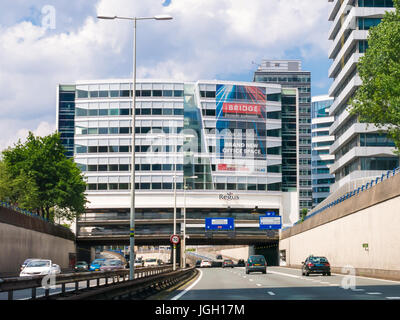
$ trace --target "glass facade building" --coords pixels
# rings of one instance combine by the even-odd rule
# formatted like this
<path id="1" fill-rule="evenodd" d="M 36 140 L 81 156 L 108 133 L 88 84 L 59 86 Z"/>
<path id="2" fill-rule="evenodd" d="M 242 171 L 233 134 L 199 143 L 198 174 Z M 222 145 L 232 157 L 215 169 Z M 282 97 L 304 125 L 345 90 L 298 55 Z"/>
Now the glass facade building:
<path id="1" fill-rule="evenodd" d="M 74 153 L 74 130 L 75 108 L 75 85 L 60 85 L 57 90 L 57 113 L 56 117 L 57 125 L 58 130 L 61 136 L 61 141 L 65 148 L 67 157 L 72 157 Z"/>
<path id="2" fill-rule="evenodd" d="M 312 176 L 313 206 L 316 206 L 329 196 L 330 192 L 330 186 L 334 181 L 334 176 L 330 174 L 330 167 L 334 161 L 334 156 L 329 154 L 329 149 L 334 141 L 334 137 L 329 134 L 329 129 L 333 122 L 333 117 L 329 116 L 329 109 L 333 102 L 333 99 L 328 96 L 317 96 L 312 98 Z"/>
<path id="3" fill-rule="evenodd" d="M 310 210 L 312 206 L 311 155 L 311 73 L 307 71 L 302 70 L 301 61 L 295 60 L 263 60 L 261 64 L 254 74 L 254 81 L 261 83 L 271 83 L 280 84 L 285 90 L 290 88 L 297 89 L 297 93 L 292 95 L 282 100 L 282 134 L 287 136 L 283 139 L 283 151 L 282 155 L 283 161 L 283 187 L 287 190 L 292 190 L 297 189 L 299 192 L 299 209 L 306 208 Z"/>
<path id="4" fill-rule="evenodd" d="M 331 187 L 332 193 L 351 181 L 366 180 L 381 175 L 383 171 L 390 170 L 398 166 L 398 158 L 393 153 L 393 142 L 388 139 L 385 134 L 379 134 L 379 130 L 375 126 L 359 123 L 358 118 L 348 112 L 349 102 L 354 93 L 361 84 L 361 80 L 357 72 L 357 64 L 360 58 L 368 48 L 368 29 L 379 24 L 385 12 L 389 10 L 394 10 L 392 0 L 327 0 L 333 4 L 329 19 L 333 23 L 329 32 L 329 38 L 332 42 L 328 57 L 333 60 L 329 72 L 329 77 L 333 79 L 328 95 L 335 99 L 329 111 L 334 120 L 329 133 L 336 138 L 329 151 L 335 156 L 335 161 L 330 170 L 335 176 L 335 182 Z"/>
<path id="5" fill-rule="evenodd" d="M 129 234 L 130 185 L 132 145 L 132 93 L 136 93 L 135 118 L 135 175 L 137 231 L 139 235 L 159 233 L 170 235 L 172 228 L 171 219 L 173 214 L 175 182 L 177 193 L 177 218 L 181 219 L 181 210 L 187 197 L 187 218 L 196 220 L 194 224 L 188 226 L 189 232 L 204 232 L 204 219 L 208 217 L 232 217 L 245 223 L 235 225 L 237 232 L 260 232 L 258 225 L 259 216 L 268 211 L 282 214 L 284 226 L 297 222 L 298 216 L 290 217 L 294 208 L 298 213 L 298 197 L 292 188 L 296 189 L 296 151 L 291 149 L 291 140 L 296 146 L 296 126 L 291 119 L 297 108 L 297 90 L 283 89 L 280 85 L 249 82 L 211 81 L 188 82 L 144 80 L 138 80 L 134 91 L 131 80 L 78 81 L 74 85 L 73 113 L 74 117 L 72 124 L 73 148 L 68 144 L 72 141 L 62 139 L 65 145 L 84 174 L 88 184 L 87 197 L 90 202 L 86 214 L 78 224 L 78 235 L 106 232 L 125 235 Z M 112 226 L 101 227 L 97 224 L 107 220 L 121 220 Z M 148 224 L 150 218 L 161 222 Z M 59 131 L 65 131 L 59 120 Z M 62 92 L 63 84 L 57 89 Z"/>

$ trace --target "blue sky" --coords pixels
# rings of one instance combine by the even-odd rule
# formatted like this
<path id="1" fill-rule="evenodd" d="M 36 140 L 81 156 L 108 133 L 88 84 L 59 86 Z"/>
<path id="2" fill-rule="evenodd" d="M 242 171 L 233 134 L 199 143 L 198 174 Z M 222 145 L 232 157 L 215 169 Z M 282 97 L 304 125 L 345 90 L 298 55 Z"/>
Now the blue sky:
<path id="1" fill-rule="evenodd" d="M 122 15 L 153 16 L 159 14 L 170 14 L 175 18 L 171 21 L 138 21 L 137 47 L 138 78 L 180 79 L 185 80 L 214 79 L 252 81 L 254 71 L 262 59 L 302 59 L 303 70 L 312 71 L 312 95 L 327 94 L 331 81 L 327 75 L 331 61 L 327 58 L 330 44 L 327 38 L 330 24 L 327 18 L 332 5 L 326 0 L 249 0 L 73 0 L 2 0 L 0 6 L 0 84 L 3 89 L 0 93 L 0 125 L 2 132 L 0 139 L 0 149 L 10 146 L 20 138 L 24 138 L 29 130 L 41 135 L 55 131 L 56 109 L 56 86 L 60 83 L 68 83 L 76 80 L 110 78 L 126 78 L 132 75 L 132 24 L 127 21 L 98 21 L 96 15 Z M 46 28 L 44 23 L 48 23 L 53 17 L 55 29 Z M 54 9 L 54 17 L 48 11 L 49 6 Z"/>

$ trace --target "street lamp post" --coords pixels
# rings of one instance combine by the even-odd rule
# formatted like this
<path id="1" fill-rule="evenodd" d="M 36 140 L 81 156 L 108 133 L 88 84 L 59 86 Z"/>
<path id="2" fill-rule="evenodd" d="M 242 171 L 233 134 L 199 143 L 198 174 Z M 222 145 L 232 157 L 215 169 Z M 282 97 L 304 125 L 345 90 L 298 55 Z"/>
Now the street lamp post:
<path id="1" fill-rule="evenodd" d="M 134 251 L 135 239 L 135 114 L 136 92 L 136 26 L 138 20 L 171 20 L 173 17 L 166 15 L 159 15 L 152 17 L 131 17 L 109 16 L 98 16 L 99 19 L 114 20 L 114 19 L 129 20 L 134 21 L 134 33 L 133 56 L 133 75 L 132 98 L 132 123 L 131 127 L 132 131 L 132 137 L 131 150 L 132 154 L 131 165 L 131 195 L 130 218 L 130 247 L 129 264 L 130 270 L 129 275 L 129 279 L 132 280 L 134 279 L 134 267 L 135 255 Z"/>
<path id="2" fill-rule="evenodd" d="M 174 141 L 174 157 L 173 161 L 174 165 L 174 201 L 173 222 L 173 234 L 175 235 L 177 231 L 176 230 L 176 221 L 177 201 L 177 186 L 176 188 L 177 180 L 177 172 L 176 167 L 177 161 L 178 145 L 177 147 L 178 141 Z M 173 244 L 173 258 L 172 256 L 173 271 L 177 270 L 176 269 L 176 246 L 177 245 Z M 176 134 L 174 135 L 169 135 L 169 137 L 180 138 L 178 137 L 190 138 L 194 138 L 195 136 L 191 134 Z M 159 138 L 163 138 L 165 136 L 163 135 L 158 135 L 155 137 Z M 182 243 L 181 241 L 181 249 L 184 244 L 184 242 Z M 184 180 L 184 184 L 185 186 L 185 182 Z M 184 193 L 185 195 L 185 191 L 184 189 Z"/>
<path id="3" fill-rule="evenodd" d="M 181 254 L 181 268 L 185 268 L 186 266 L 186 187 L 187 189 L 186 183 L 187 179 L 195 179 L 199 176 L 191 176 L 189 177 L 184 177 L 184 206 L 183 225 L 184 225 L 183 230 L 183 237 L 181 247 L 182 247 Z"/>

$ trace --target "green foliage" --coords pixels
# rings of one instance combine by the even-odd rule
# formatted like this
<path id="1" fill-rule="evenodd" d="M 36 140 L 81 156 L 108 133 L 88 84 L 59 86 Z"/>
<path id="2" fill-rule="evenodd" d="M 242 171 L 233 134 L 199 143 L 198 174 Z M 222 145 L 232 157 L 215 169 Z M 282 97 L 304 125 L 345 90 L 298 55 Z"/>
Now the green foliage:
<path id="1" fill-rule="evenodd" d="M 396 11 L 386 13 L 381 23 L 375 27 L 371 28 L 369 32 L 368 45 L 365 55 L 361 57 L 357 67 L 362 83 L 358 89 L 354 97 L 350 102 L 351 105 L 350 110 L 351 114 L 359 116 L 360 122 L 371 123 L 389 135 L 394 141 L 396 145 L 397 153 L 400 149 L 400 0 L 394 0 Z"/>
<path id="2" fill-rule="evenodd" d="M 35 211 L 47 219 L 53 218 L 56 213 L 58 217 L 61 217 L 71 221 L 84 212 L 85 208 L 86 200 L 84 193 L 86 189 L 86 185 L 79 169 L 72 159 L 68 159 L 64 154 L 65 150 L 61 143 L 59 132 L 45 137 L 36 137 L 30 132 L 25 143 L 18 142 L 13 148 L 9 148 L 3 151 L 3 161 L 0 166 L 0 199 L 10 202 L 22 208 Z"/>
<path id="3" fill-rule="evenodd" d="M 300 215 L 300 222 L 303 222 L 306 216 L 307 216 L 308 210 L 307 208 L 302 208 Z"/>

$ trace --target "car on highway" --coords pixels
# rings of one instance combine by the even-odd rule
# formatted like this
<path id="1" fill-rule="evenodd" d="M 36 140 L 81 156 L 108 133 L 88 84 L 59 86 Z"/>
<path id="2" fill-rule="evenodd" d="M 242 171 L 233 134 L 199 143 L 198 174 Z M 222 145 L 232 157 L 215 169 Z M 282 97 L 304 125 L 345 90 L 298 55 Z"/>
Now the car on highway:
<path id="1" fill-rule="evenodd" d="M 162 259 L 157 259 L 157 264 L 159 265 L 163 265 L 164 263 Z"/>
<path id="2" fill-rule="evenodd" d="M 201 264 L 202 260 L 196 260 L 195 267 L 197 268 L 201 266 Z"/>
<path id="3" fill-rule="evenodd" d="M 83 261 L 79 261 L 77 262 L 76 263 L 74 269 L 75 272 L 81 272 L 88 271 L 89 267 L 87 262 Z"/>
<path id="4" fill-rule="evenodd" d="M 29 262 L 33 260 L 41 260 L 38 258 L 28 258 L 30 259 L 26 259 L 21 265 L 20 268 L 20 272 L 24 269 Z"/>
<path id="5" fill-rule="evenodd" d="M 117 259 L 109 259 L 111 260 L 106 260 L 103 265 L 100 266 L 100 271 L 109 271 L 120 270 L 125 269 L 125 265 L 121 260 Z"/>
<path id="6" fill-rule="evenodd" d="M 137 267 L 143 267 L 144 265 L 144 261 L 142 260 L 136 259 L 134 263 L 134 266 Z"/>
<path id="7" fill-rule="evenodd" d="M 223 268 L 228 267 L 234 268 L 234 264 L 232 260 L 228 259 L 225 259 L 223 262 L 222 268 L 223 266 Z"/>
<path id="8" fill-rule="evenodd" d="M 93 260 L 91 264 L 90 265 L 89 270 L 92 271 L 100 271 L 100 267 L 103 265 L 106 260 L 107 259 L 100 258 L 102 259 L 97 259 Z"/>
<path id="9" fill-rule="evenodd" d="M 51 260 L 39 259 L 35 260 L 31 260 L 24 268 L 20 273 L 20 277 L 34 276 L 43 275 L 55 274 L 59 274 L 61 273 L 61 269 L 59 265 L 55 264 L 53 264 Z"/>
<path id="10" fill-rule="evenodd" d="M 212 265 L 211 261 L 207 260 L 202 260 L 200 264 L 200 268 L 206 267 L 210 267 L 210 269 Z"/>
<path id="11" fill-rule="evenodd" d="M 217 254 L 215 261 L 213 261 L 213 266 L 218 267 L 222 267 L 223 265 L 223 260 L 224 262 L 223 256 L 219 254 L 218 256 Z"/>
<path id="12" fill-rule="evenodd" d="M 239 259 L 237 265 L 237 267 L 245 267 L 246 264 L 245 263 L 244 259 Z"/>
<path id="13" fill-rule="evenodd" d="M 329 263 L 327 258 L 322 256 L 318 257 L 313 256 L 309 256 L 303 263 L 302 261 L 302 275 L 309 276 L 309 274 L 314 273 L 319 273 L 323 275 L 331 276 L 330 263 Z"/>
<path id="14" fill-rule="evenodd" d="M 151 258 L 146 259 L 144 261 L 144 265 L 145 267 L 154 266 L 158 266 L 158 264 L 157 259 Z"/>
<path id="15" fill-rule="evenodd" d="M 265 274 L 266 274 L 267 270 L 267 263 L 264 256 L 260 255 L 250 255 L 248 259 L 245 266 L 245 273 L 248 274 L 251 272 L 261 272 Z"/>

